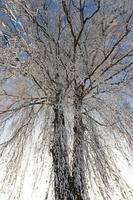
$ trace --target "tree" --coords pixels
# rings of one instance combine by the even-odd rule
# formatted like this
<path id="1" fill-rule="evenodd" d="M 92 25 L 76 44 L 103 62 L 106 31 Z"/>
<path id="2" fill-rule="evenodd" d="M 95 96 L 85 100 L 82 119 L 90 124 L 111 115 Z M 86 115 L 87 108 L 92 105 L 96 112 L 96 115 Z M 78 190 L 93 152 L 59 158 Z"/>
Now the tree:
<path id="1" fill-rule="evenodd" d="M 130 86 L 132 78 L 132 65 L 133 47 L 129 43 L 132 37 L 132 25 L 133 9 L 132 2 L 129 0 L 127 5 L 126 1 L 119 0 L 118 2 L 97 0 L 91 1 L 80 0 L 72 1 L 22 1 L 20 0 L 5 4 L 3 1 L 1 15 L 5 17 L 2 20 L 2 28 L 1 35 L 2 41 L 1 52 L 1 99 L 2 105 L 5 100 L 8 101 L 0 112 L 1 116 L 1 127 L 4 128 L 9 120 L 17 122 L 17 124 L 11 133 L 9 139 L 1 143 L 1 152 L 3 153 L 7 147 L 11 147 L 15 144 L 18 151 L 13 150 L 15 167 L 10 169 L 10 173 L 16 171 L 14 177 L 11 179 L 15 187 L 16 174 L 19 165 L 22 158 L 24 145 L 27 139 L 27 132 L 31 133 L 38 117 L 43 111 L 48 110 L 48 120 L 50 123 L 49 129 L 54 131 L 50 135 L 50 139 L 52 144 L 48 145 L 53 159 L 54 184 L 55 200 L 73 199 L 77 200 L 90 199 L 88 192 L 87 176 L 92 168 L 99 190 L 100 198 L 107 199 L 111 199 L 110 186 L 108 175 L 117 178 L 117 170 L 113 173 L 114 169 L 110 164 L 107 158 L 107 152 L 100 150 L 103 147 L 97 134 L 98 126 L 119 128 L 118 124 L 123 123 L 118 114 L 120 112 L 117 105 L 113 102 L 108 102 L 112 95 L 117 98 L 116 92 L 121 94 L 122 89 Z M 67 121 L 65 111 L 65 106 L 70 106 L 73 117 L 73 127 L 71 131 L 73 141 L 71 162 L 68 150 L 68 138 Z M 124 193 L 127 187 L 119 177 L 119 189 L 122 194 L 123 199 L 128 197 Z M 98 113 L 103 113 L 108 117 L 101 122 L 101 118 L 97 120 Z M 131 136 L 129 131 L 123 128 L 124 132 L 127 131 L 129 141 Z M 41 132 L 47 132 L 44 126 Z M 128 124 L 131 116 L 129 112 L 128 117 Z M 47 134 L 44 134 L 43 138 L 48 138 Z M 9 84 L 13 85 L 12 89 Z M 45 145 L 42 141 L 41 145 Z M 115 124 L 116 119 L 118 123 Z"/>

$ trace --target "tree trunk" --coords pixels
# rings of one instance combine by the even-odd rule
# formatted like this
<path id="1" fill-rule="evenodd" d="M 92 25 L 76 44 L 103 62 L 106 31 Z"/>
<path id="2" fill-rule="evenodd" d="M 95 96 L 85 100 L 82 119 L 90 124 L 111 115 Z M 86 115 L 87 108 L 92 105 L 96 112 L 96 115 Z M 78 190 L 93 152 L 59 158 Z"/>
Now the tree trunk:
<path id="1" fill-rule="evenodd" d="M 73 200 L 72 197 L 69 184 L 70 176 L 68 160 L 67 147 L 67 137 L 65 129 L 65 122 L 64 118 L 63 107 L 60 102 L 60 94 L 57 94 L 56 99 L 56 103 L 54 106 L 54 112 L 55 116 L 54 123 L 54 139 L 52 151 L 53 160 L 54 174 L 54 182 L 55 196 L 55 200 Z"/>
<path id="2" fill-rule="evenodd" d="M 54 180 L 55 196 L 55 200 L 83 200 L 84 188 L 84 170 L 83 163 L 84 165 L 83 153 L 84 131 L 84 125 L 82 119 L 81 111 L 82 101 L 82 97 L 83 87 L 81 87 L 76 90 L 74 104 L 74 134 L 73 155 L 73 161 L 72 172 L 70 175 L 70 168 L 68 160 L 67 145 L 67 132 L 66 134 L 64 115 L 62 103 L 60 101 L 61 98 L 59 93 L 57 94 L 56 99 L 56 103 L 54 106 L 54 112 L 55 116 L 54 123 L 54 139 L 52 151 L 53 160 L 54 174 Z"/>
<path id="3" fill-rule="evenodd" d="M 82 85 L 75 89 L 74 110 L 75 108 L 74 115 L 74 136 L 73 153 L 73 163 L 72 170 L 73 188 L 72 193 L 73 191 L 74 200 L 83 200 L 84 190 L 84 164 L 83 151 L 84 133 L 84 124 L 83 124 L 81 111 L 83 91 L 83 87 Z"/>

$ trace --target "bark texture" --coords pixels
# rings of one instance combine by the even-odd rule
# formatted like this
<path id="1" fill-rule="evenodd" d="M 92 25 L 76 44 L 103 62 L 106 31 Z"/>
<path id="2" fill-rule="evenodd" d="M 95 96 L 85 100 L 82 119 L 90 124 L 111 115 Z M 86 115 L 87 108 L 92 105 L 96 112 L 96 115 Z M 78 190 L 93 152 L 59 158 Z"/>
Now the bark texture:
<path id="1" fill-rule="evenodd" d="M 72 169 L 73 187 L 73 195 L 75 200 L 83 200 L 84 192 L 84 153 L 83 155 L 84 132 L 85 128 L 82 120 L 82 116 L 81 112 L 83 96 L 83 91 L 84 87 L 81 85 L 78 87 L 77 85 L 75 89 L 74 104 L 74 129 L 73 127 L 74 132 L 74 136 L 73 153 L 73 165 Z"/>
<path id="2" fill-rule="evenodd" d="M 72 200 L 71 195 L 69 184 L 70 174 L 68 161 L 67 146 L 67 138 L 65 128 L 65 124 L 64 117 L 63 108 L 60 102 L 60 94 L 58 93 L 56 97 L 56 103 L 54 107 L 54 112 L 55 116 L 54 123 L 54 140 L 52 152 L 53 159 L 54 175 L 54 180 L 55 196 L 55 200 Z"/>
<path id="3" fill-rule="evenodd" d="M 84 131 L 84 126 L 81 113 L 82 101 L 83 87 L 81 86 L 76 88 L 75 92 L 74 101 L 74 129 L 73 127 L 74 134 L 73 153 L 73 157 L 72 172 L 70 172 L 70 168 L 68 160 L 67 143 L 67 133 L 65 127 L 65 123 L 63 110 L 63 106 L 62 106 L 60 93 L 57 94 L 56 99 L 56 103 L 54 107 L 54 112 L 55 116 L 54 123 L 54 142 L 52 150 L 53 161 L 54 173 L 54 178 L 55 196 L 55 200 L 83 200 L 84 190 L 84 162 L 83 153 Z"/>

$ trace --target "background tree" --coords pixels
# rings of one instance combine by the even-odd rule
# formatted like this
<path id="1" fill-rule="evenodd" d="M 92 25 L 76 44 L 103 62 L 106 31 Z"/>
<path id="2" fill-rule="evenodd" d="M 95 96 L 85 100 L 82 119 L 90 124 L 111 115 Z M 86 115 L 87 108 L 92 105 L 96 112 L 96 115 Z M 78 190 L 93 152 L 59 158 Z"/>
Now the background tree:
<path id="1" fill-rule="evenodd" d="M 112 150 L 103 147 L 110 144 L 106 143 L 107 135 L 103 133 L 111 129 L 109 137 L 116 137 L 116 143 L 126 157 L 126 151 L 123 151 L 120 135 L 123 137 L 126 145 L 128 142 L 129 153 L 132 149 L 132 141 L 131 130 L 132 112 L 126 108 L 118 105 L 118 98 L 123 92 L 131 90 L 132 84 L 133 49 L 131 41 L 132 39 L 132 22 L 133 8 L 132 1 L 111 1 L 109 2 L 100 0 L 94 1 L 77 0 L 75 1 L 19 1 L 0 2 L 1 8 L 1 54 L 0 59 L 1 67 L 1 131 L 7 128 L 13 127 L 11 131 L 2 139 L 1 146 L 1 155 L 8 153 L 9 160 L 7 166 L 5 174 L 6 180 L 3 180 L 3 188 L 7 180 L 13 184 L 9 197 L 7 198 L 12 199 L 18 173 L 27 143 L 33 136 L 33 131 L 41 119 L 41 129 L 35 144 L 39 156 L 42 161 L 41 169 L 44 169 L 43 154 L 47 148 L 50 150 L 53 162 L 53 167 L 51 173 L 54 172 L 53 178 L 55 199 L 73 199 L 78 200 L 91 199 L 91 192 L 95 186 L 97 189 L 97 194 L 99 199 L 111 199 L 112 191 L 117 185 L 120 198 L 130 199 L 132 195 L 132 191 L 128 191 L 128 186 L 121 177 L 114 160 L 109 156 Z M 68 113 L 65 113 L 70 109 L 72 119 L 68 119 Z M 20 188 L 15 198 L 20 198 L 21 188 Z M 72 142 L 70 147 L 69 141 L 70 135 Z M 119 137 L 113 132 L 118 132 Z M 41 138 L 40 144 L 37 144 L 39 140 Z M 4 101 L 6 105 L 2 106 Z M 72 150 L 69 154 L 69 148 Z M 23 180 L 21 180 L 21 187 Z"/>

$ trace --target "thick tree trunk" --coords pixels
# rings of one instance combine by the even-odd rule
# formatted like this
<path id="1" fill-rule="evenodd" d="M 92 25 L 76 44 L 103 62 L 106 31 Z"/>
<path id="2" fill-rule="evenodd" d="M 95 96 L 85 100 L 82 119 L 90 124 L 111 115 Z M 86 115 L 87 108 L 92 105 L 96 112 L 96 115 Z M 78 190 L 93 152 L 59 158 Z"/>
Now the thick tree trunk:
<path id="1" fill-rule="evenodd" d="M 69 185 L 70 176 L 68 160 L 67 147 L 67 137 L 65 129 L 65 122 L 64 117 L 63 108 L 60 102 L 60 94 L 57 94 L 56 103 L 54 107 L 54 112 L 55 116 L 54 123 L 54 138 L 52 152 L 53 159 L 54 175 L 54 182 L 55 196 L 55 200 L 72 200 L 71 195 L 72 197 Z"/>
<path id="2" fill-rule="evenodd" d="M 72 168 L 73 190 L 72 190 L 73 192 L 74 200 L 83 200 L 84 190 L 84 157 L 83 152 L 84 134 L 84 125 L 82 119 L 81 109 L 82 105 L 83 88 L 82 84 L 80 87 L 76 88 L 75 92 L 74 107 L 75 111 L 74 112 L 74 136 L 73 153 L 73 164 Z"/>
<path id="3" fill-rule="evenodd" d="M 63 108 L 61 101 L 60 93 L 57 94 L 56 99 L 56 103 L 54 106 L 54 112 L 55 116 L 54 123 L 54 139 L 52 151 L 53 160 L 54 174 L 54 180 L 55 196 L 55 200 L 83 200 L 84 188 L 84 170 L 83 163 L 84 165 L 83 153 L 84 131 L 84 125 L 82 119 L 81 111 L 82 101 L 82 94 L 83 88 L 78 88 L 76 91 L 75 95 L 74 106 L 75 111 L 74 112 L 74 134 L 73 155 L 73 160 L 72 173 L 70 173 L 70 168 L 68 160 L 67 145 L 67 134 L 65 130 L 65 124 Z"/>

